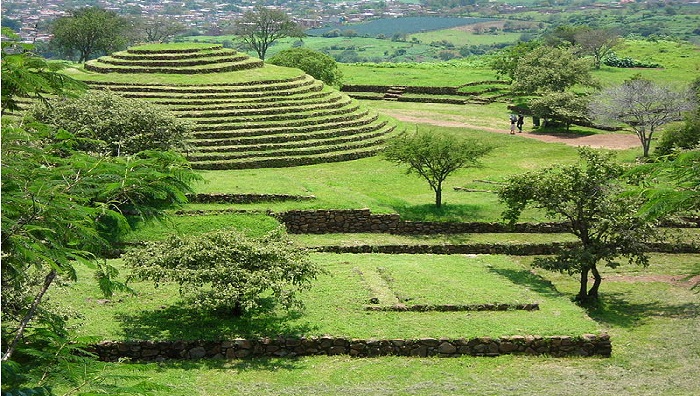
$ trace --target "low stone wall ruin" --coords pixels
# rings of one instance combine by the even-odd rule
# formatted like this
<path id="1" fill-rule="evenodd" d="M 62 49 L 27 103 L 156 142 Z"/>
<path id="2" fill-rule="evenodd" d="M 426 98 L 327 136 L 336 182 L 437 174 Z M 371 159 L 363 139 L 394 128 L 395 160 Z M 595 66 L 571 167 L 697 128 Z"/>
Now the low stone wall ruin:
<path id="1" fill-rule="evenodd" d="M 479 233 L 558 233 L 564 230 L 563 226 L 558 223 L 539 223 L 535 224 L 523 223 L 516 224 L 512 227 L 504 223 L 472 222 L 427 222 L 401 221 L 399 214 L 372 214 L 369 209 L 354 209 L 350 210 L 295 210 L 274 214 L 285 225 L 289 233 L 298 234 L 355 233 L 382 233 L 423 235 L 432 234 Z"/>
<path id="2" fill-rule="evenodd" d="M 593 356 L 610 357 L 612 350 L 610 338 L 607 334 L 596 335 L 586 334 L 578 337 L 564 336 L 543 337 L 539 336 L 513 336 L 496 338 L 484 337 L 469 339 L 445 339 L 425 338 L 421 339 L 363 340 L 333 337 L 284 338 L 236 339 L 228 341 L 131 341 L 117 342 L 105 341 L 93 346 L 92 350 L 102 361 L 115 361 L 126 358 L 136 361 L 161 361 L 175 359 L 238 359 L 256 357 L 291 357 L 321 355 L 347 355 L 353 357 L 401 356 L 410 357 L 496 356 L 510 354 L 533 355 L 546 355 L 555 357 L 574 356 L 589 357 Z"/>

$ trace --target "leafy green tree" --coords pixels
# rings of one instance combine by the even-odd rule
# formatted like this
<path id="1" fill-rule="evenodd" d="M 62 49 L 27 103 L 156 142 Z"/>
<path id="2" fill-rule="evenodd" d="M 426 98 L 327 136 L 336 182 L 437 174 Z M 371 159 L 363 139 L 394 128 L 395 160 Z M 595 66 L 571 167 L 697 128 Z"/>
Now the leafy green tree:
<path id="1" fill-rule="evenodd" d="M 186 141 L 191 129 L 190 125 L 157 105 L 139 99 L 125 98 L 110 91 L 89 91 L 81 96 L 65 100 L 52 100 L 47 104 L 34 107 L 30 112 L 31 116 L 42 122 L 73 132 L 78 136 L 85 139 L 78 147 L 83 150 L 99 152 L 110 156 L 130 155 L 146 150 L 178 150 L 182 151 L 186 149 Z"/>
<path id="2" fill-rule="evenodd" d="M 479 166 L 479 159 L 492 151 L 495 148 L 476 140 L 459 138 L 450 134 L 427 131 L 418 131 L 411 134 L 405 133 L 389 141 L 384 151 L 384 156 L 388 160 L 407 167 L 407 173 L 415 173 L 427 181 L 431 188 L 435 193 L 435 204 L 439 209 L 442 205 L 442 190 L 443 184 L 447 177 L 460 169 Z"/>
<path id="3" fill-rule="evenodd" d="M 657 155 L 663 156 L 671 154 L 675 151 L 680 150 L 687 150 L 700 148 L 700 106 L 696 106 L 700 103 L 700 78 L 697 78 L 691 85 L 691 92 L 695 99 L 696 108 L 686 116 L 685 122 L 680 125 L 670 127 L 665 129 L 663 134 L 654 152 Z"/>
<path id="4" fill-rule="evenodd" d="M 520 42 L 513 46 L 508 47 L 498 52 L 492 59 L 490 66 L 493 70 L 495 70 L 498 76 L 506 76 L 511 80 L 515 80 L 515 70 L 520 60 L 540 45 L 537 41 L 529 41 L 527 42 Z"/>
<path id="5" fill-rule="evenodd" d="M 2 33 L 5 38 L 2 41 L 1 89 L 2 115 L 7 111 L 19 111 L 21 98 L 33 98 L 46 101 L 47 96 L 54 95 L 62 96 L 71 95 L 86 89 L 86 85 L 59 72 L 66 64 L 59 62 L 50 62 L 32 53 L 33 45 L 20 43 L 18 36 L 7 28 L 3 28 Z"/>
<path id="6" fill-rule="evenodd" d="M 612 52 L 613 48 L 619 43 L 620 36 L 614 29 L 603 29 L 583 28 L 576 31 L 574 37 L 576 46 L 580 48 L 583 54 L 590 55 L 594 58 L 594 69 L 600 69 L 602 61 L 602 59 Z"/>
<path id="7" fill-rule="evenodd" d="M 290 18 L 284 11 L 265 7 L 261 5 L 257 5 L 254 10 L 245 12 L 241 18 L 235 21 L 234 28 L 234 34 L 240 38 L 246 45 L 256 52 L 261 60 L 265 60 L 266 53 L 270 46 L 278 40 L 287 37 L 303 37 L 304 33 L 300 26 L 291 20 Z"/>
<path id="8" fill-rule="evenodd" d="M 281 51 L 268 60 L 269 63 L 281 66 L 298 68 L 315 78 L 329 85 L 333 85 L 337 86 L 341 85 L 342 73 L 338 68 L 335 59 L 328 55 L 306 48 L 300 47 Z"/>
<path id="9" fill-rule="evenodd" d="M 7 360 L 12 356 L 30 321 L 37 316 L 42 320 L 41 306 L 45 293 L 56 279 L 75 280 L 74 264 L 84 264 L 96 269 L 100 285 L 105 293 L 111 293 L 116 284 L 112 280 L 117 271 L 95 258 L 111 246 L 101 229 L 106 225 L 125 231 L 130 226 L 123 214 L 127 208 L 148 219 L 162 215 L 165 208 L 186 202 L 186 194 L 191 192 L 190 183 L 198 178 L 182 158 L 171 153 L 145 152 L 129 157 L 101 157 L 74 150 L 76 138 L 64 130 L 56 131 L 41 123 L 20 127 L 3 121 L 2 130 L 2 312 L 3 346 L 7 346 L 2 359 Z"/>
<path id="10" fill-rule="evenodd" d="M 606 154 L 582 147 L 579 152 L 581 160 L 577 165 L 555 166 L 511 177 L 497 195 L 507 207 L 503 214 L 504 219 L 514 224 L 527 206 L 543 209 L 548 217 L 563 221 L 569 232 L 578 238 L 580 245 L 573 247 L 567 247 L 553 256 L 535 258 L 533 265 L 549 270 L 579 275 L 580 285 L 575 300 L 582 303 L 597 300 L 602 279 L 597 266 L 602 260 L 610 267 L 618 266 L 617 259 L 624 258 L 630 263 L 646 266 L 648 262 L 646 247 L 656 234 L 653 222 L 639 212 L 646 199 L 637 194 L 623 194 L 626 185 L 621 181 L 625 171 L 622 166 L 613 161 L 612 154 Z M 593 275 L 593 285 L 588 289 L 589 273 Z"/>
<path id="11" fill-rule="evenodd" d="M 124 256 L 125 263 L 133 270 L 134 275 L 141 279 L 154 281 L 156 285 L 167 282 L 174 282 L 180 285 L 180 292 L 191 299 L 194 307 L 219 311 L 236 316 L 268 307 L 271 301 L 288 309 L 299 305 L 298 292 L 307 288 L 320 272 L 319 267 L 309 261 L 305 251 L 292 245 L 281 228 L 261 238 L 249 238 L 233 230 L 222 230 L 191 237 L 174 236 L 165 241 L 153 242 L 142 248 L 134 250 Z"/>
<path id="12" fill-rule="evenodd" d="M 58 18 L 51 25 L 50 31 L 53 36 L 51 43 L 61 50 L 66 56 L 72 57 L 77 53 L 78 62 L 86 62 L 92 55 L 113 52 L 125 48 L 129 42 L 130 26 L 128 20 L 111 11 L 95 7 L 86 7 L 71 11 L 69 16 Z"/>
<path id="13" fill-rule="evenodd" d="M 586 121 L 588 114 L 588 103 L 587 98 L 577 95 L 571 92 L 548 92 L 539 97 L 529 100 L 529 108 L 534 116 L 545 120 L 544 125 L 547 126 L 549 120 L 555 120 L 564 123 L 568 131 L 572 123 Z"/>
<path id="14" fill-rule="evenodd" d="M 591 117 L 602 123 L 622 123 L 631 127 L 638 137 L 642 145 L 644 157 L 648 157 L 653 136 L 657 129 L 671 122 L 682 119 L 683 112 L 692 110 L 695 105 L 692 94 L 687 90 L 680 91 L 669 86 L 662 85 L 646 79 L 633 79 L 624 82 L 623 84 L 605 89 L 595 95 L 591 99 L 589 110 Z"/>
<path id="15" fill-rule="evenodd" d="M 519 60 L 513 72 L 514 83 L 512 88 L 515 92 L 528 95 L 546 92 L 563 92 L 572 87 L 578 85 L 593 87 L 597 85 L 591 76 L 588 60 L 578 58 L 569 50 L 545 46 L 541 46 L 528 53 Z"/>

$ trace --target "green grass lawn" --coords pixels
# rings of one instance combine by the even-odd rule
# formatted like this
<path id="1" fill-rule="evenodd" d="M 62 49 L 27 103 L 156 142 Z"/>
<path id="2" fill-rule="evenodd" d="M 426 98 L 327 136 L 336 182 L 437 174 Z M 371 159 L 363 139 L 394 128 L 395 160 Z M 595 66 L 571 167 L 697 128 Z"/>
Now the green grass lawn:
<path id="1" fill-rule="evenodd" d="M 622 280 L 611 279 L 615 275 L 635 276 L 639 268 L 622 266 L 615 270 L 604 269 L 603 305 L 587 313 L 596 322 L 593 326 L 610 333 L 613 343 L 612 358 L 567 358 L 504 356 L 495 358 L 463 357 L 451 359 L 386 357 L 367 359 L 356 359 L 344 356 L 330 357 L 323 356 L 292 359 L 256 359 L 232 361 L 214 360 L 149 363 L 95 363 L 85 368 L 85 377 L 94 380 L 80 390 L 114 394 L 184 395 L 329 395 L 348 394 L 385 395 L 488 395 L 507 394 L 530 395 L 588 395 L 593 390 L 600 395 L 688 395 L 700 392 L 696 369 L 700 364 L 700 345 L 696 340 L 700 327 L 700 295 L 686 284 L 629 278 Z M 508 279 L 504 282 L 517 289 L 534 279 L 549 294 L 559 294 L 565 300 L 575 294 L 576 278 L 537 270 L 543 277 L 536 277 L 527 272 L 529 258 L 485 258 L 486 262 L 501 271 L 511 269 L 525 277 L 520 281 Z M 638 274 L 683 274 L 700 265 L 700 255 L 655 255 L 648 269 Z M 322 255 L 321 259 L 332 267 L 347 268 L 347 256 Z M 190 318 L 171 318 L 173 326 L 194 327 Z M 482 319 L 473 315 L 463 322 L 467 324 Z M 491 271 L 491 276 L 503 278 L 506 273 Z M 353 266 L 374 263 L 356 260 Z M 63 386 L 55 390 L 63 392 L 74 387 Z M 346 273 L 346 279 L 353 279 L 353 272 Z M 528 313 L 532 318 L 545 312 Z M 505 322 L 513 322 L 509 311 Z M 337 320 L 342 322 L 344 315 L 337 315 Z"/>
<path id="2" fill-rule="evenodd" d="M 542 279 L 534 276 L 507 256 L 473 255 L 390 255 L 312 254 L 312 259 L 328 271 L 314 282 L 313 288 L 302 295 L 306 309 L 300 312 L 255 315 L 249 318 L 222 317 L 195 310 L 179 296 L 177 285 L 161 285 L 155 289 L 151 283 L 131 281 L 130 285 L 137 295 L 121 294 L 107 301 L 101 298 L 93 280 L 85 272 L 77 284 L 56 289 L 50 298 L 79 313 L 80 317 L 75 323 L 75 331 L 78 336 L 102 339 L 216 339 L 253 336 L 294 335 L 302 336 L 327 335 L 361 338 L 400 338 L 447 337 L 451 338 L 527 334 L 550 335 L 576 335 L 599 331 L 598 325 L 587 317 L 584 311 Z M 382 271 L 391 279 L 389 288 L 409 304 L 473 304 L 496 303 L 515 304 L 540 303 L 540 311 L 474 312 L 368 312 L 364 309 L 372 294 L 361 274 Z M 117 268 L 122 265 L 120 260 L 112 260 Z M 189 322 L 190 326 L 182 326 L 182 322 Z M 124 277 L 130 271 L 123 269 Z"/>

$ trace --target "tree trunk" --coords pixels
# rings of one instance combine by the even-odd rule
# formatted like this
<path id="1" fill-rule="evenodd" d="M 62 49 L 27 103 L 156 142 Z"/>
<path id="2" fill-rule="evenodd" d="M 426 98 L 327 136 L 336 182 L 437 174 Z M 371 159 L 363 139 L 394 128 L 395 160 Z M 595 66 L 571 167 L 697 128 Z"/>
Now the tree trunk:
<path id="1" fill-rule="evenodd" d="M 435 189 L 435 203 L 437 208 L 441 208 L 442 204 L 442 200 L 441 195 L 442 192 L 441 185 L 437 185 L 439 186 Z"/>
<path id="2" fill-rule="evenodd" d="M 587 294 L 588 274 L 590 268 L 586 267 L 581 270 L 580 279 L 580 288 L 578 293 L 576 297 L 575 296 L 575 301 L 580 302 L 584 302 L 587 298 Z"/>
<path id="3" fill-rule="evenodd" d="M 594 282 L 592 286 L 588 292 L 587 296 L 589 300 L 597 300 L 598 298 L 598 292 L 602 279 L 595 265 L 593 265 L 591 269 L 592 274 L 594 278 Z"/>
<path id="4" fill-rule="evenodd" d="M 42 287 L 32 303 L 27 313 L 20 323 L 14 338 L 2 358 L 2 362 L 9 359 L 16 349 L 18 343 L 23 338 L 23 334 L 28 324 L 35 315 L 37 308 L 46 292 L 55 278 L 57 274 L 56 270 L 52 270 L 46 276 Z"/>

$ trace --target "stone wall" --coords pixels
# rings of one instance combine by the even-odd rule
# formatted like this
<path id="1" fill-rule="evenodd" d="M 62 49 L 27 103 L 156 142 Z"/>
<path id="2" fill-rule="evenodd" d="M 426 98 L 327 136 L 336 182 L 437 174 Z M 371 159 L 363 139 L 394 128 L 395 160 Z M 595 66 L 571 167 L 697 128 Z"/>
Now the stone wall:
<path id="1" fill-rule="evenodd" d="M 471 222 L 427 222 L 401 221 L 399 214 L 372 214 L 369 209 L 361 209 L 357 210 L 296 210 L 279 213 L 275 215 L 286 227 L 289 233 L 310 234 L 339 233 L 367 233 L 418 234 L 424 235 L 429 234 L 482 233 L 556 233 L 564 231 L 562 225 L 558 223 L 521 223 L 511 227 L 503 223 Z"/>
<path id="2" fill-rule="evenodd" d="M 539 336 L 513 336 L 496 338 L 484 337 L 469 339 L 445 339 L 425 338 L 421 339 L 363 340 L 333 337 L 285 338 L 236 339 L 228 341 L 148 341 L 102 342 L 90 348 L 104 361 L 116 361 L 123 358 L 128 358 L 135 361 L 160 361 L 172 359 L 237 359 L 255 357 L 290 357 L 320 355 L 347 355 L 353 357 L 400 356 L 417 357 L 497 356 L 508 354 L 563 356 L 595 356 L 610 357 L 612 350 L 610 339 L 607 334 L 596 335 L 586 334 L 579 337 L 563 336 L 543 337 Z"/>

